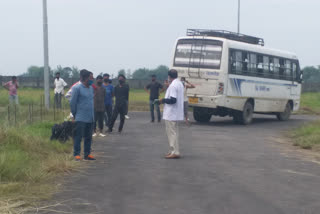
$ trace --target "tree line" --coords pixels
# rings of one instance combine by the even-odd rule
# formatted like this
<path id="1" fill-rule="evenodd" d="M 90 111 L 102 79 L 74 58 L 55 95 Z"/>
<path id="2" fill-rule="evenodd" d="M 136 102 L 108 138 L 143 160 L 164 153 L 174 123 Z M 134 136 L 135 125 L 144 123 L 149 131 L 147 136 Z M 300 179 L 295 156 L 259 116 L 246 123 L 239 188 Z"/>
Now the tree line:
<path id="1" fill-rule="evenodd" d="M 154 69 L 140 68 L 133 71 L 132 73 L 130 69 L 126 70 L 122 69 L 118 71 L 118 75 L 121 74 L 125 75 L 127 79 L 150 79 L 151 75 L 156 75 L 159 80 L 163 80 L 167 79 L 169 69 L 166 65 L 161 65 Z M 61 78 L 76 78 L 76 79 L 80 77 L 79 69 L 75 66 L 69 67 L 63 67 L 60 65 L 53 69 L 49 69 L 50 76 L 54 77 L 55 73 L 60 72 Z M 320 82 L 320 66 L 314 67 L 316 66 L 308 66 L 303 68 L 303 81 L 306 83 Z M 31 66 L 26 70 L 28 71 L 20 76 L 29 77 L 39 77 L 44 78 L 44 67 L 35 66 Z"/>
<path id="2" fill-rule="evenodd" d="M 63 67 L 60 65 L 53 69 L 52 70 L 49 66 L 49 76 L 54 77 L 55 75 L 55 73 L 60 72 L 61 79 L 62 78 L 80 78 L 80 68 L 79 70 L 76 66 L 68 67 Z M 42 66 L 30 66 L 27 70 L 27 72 L 26 72 L 19 76 L 26 77 L 37 77 L 44 78 L 44 67 Z"/>
<path id="3" fill-rule="evenodd" d="M 120 69 L 117 74 L 121 74 L 125 75 L 127 79 L 150 79 L 151 75 L 156 75 L 159 80 L 163 80 L 167 79 L 167 77 L 169 69 L 166 65 L 161 65 L 154 69 L 140 68 L 132 72 L 131 71 L 130 69 L 126 70 L 124 69 Z M 77 69 L 79 68 L 75 66 L 69 67 L 64 67 L 60 65 L 58 65 L 55 69 L 49 68 L 49 76 L 54 77 L 57 72 L 61 73 L 60 74 L 60 77 L 65 79 L 70 78 L 80 78 L 80 69 Z M 26 72 L 19 76 L 28 77 L 37 77 L 44 78 L 44 67 L 36 66 L 30 66 L 27 70 L 27 72 Z M 104 73 L 100 73 L 101 76 Z"/>
<path id="4" fill-rule="evenodd" d="M 306 83 L 319 83 L 320 81 L 320 66 L 314 67 L 316 66 L 309 66 L 305 67 L 302 71 L 303 71 L 303 81 Z"/>

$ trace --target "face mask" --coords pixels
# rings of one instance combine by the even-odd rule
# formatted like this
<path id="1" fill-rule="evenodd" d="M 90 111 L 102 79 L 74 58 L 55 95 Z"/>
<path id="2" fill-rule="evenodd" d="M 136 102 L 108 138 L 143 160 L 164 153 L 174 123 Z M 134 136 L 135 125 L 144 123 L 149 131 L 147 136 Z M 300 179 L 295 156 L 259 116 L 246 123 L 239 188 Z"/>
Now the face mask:
<path id="1" fill-rule="evenodd" d="M 93 83 L 93 80 L 88 80 L 88 84 L 90 87 Z"/>
<path id="2" fill-rule="evenodd" d="M 152 82 L 155 82 L 155 79 L 152 79 Z"/>
<path id="3" fill-rule="evenodd" d="M 124 83 L 124 80 L 119 80 L 119 83 L 122 84 Z"/>
<path id="4" fill-rule="evenodd" d="M 59 77 L 57 77 L 55 78 L 59 80 Z"/>
<path id="5" fill-rule="evenodd" d="M 104 79 L 105 84 L 106 83 L 109 83 L 109 79 Z"/>
<path id="6" fill-rule="evenodd" d="M 97 82 L 97 85 L 100 86 L 102 85 L 102 82 Z"/>

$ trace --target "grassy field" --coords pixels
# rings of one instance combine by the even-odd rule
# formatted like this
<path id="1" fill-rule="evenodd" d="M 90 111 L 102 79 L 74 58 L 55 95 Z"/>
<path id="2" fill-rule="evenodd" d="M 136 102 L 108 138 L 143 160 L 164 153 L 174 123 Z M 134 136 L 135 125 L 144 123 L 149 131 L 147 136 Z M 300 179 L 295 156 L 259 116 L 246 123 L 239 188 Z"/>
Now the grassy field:
<path id="1" fill-rule="evenodd" d="M 12 127 L 0 127 L 0 213 L 23 213 L 33 205 L 33 203 L 41 199 L 47 199 L 58 187 L 54 185 L 58 175 L 62 175 L 70 172 L 78 167 L 79 163 L 73 161 L 72 153 L 72 142 L 70 141 L 64 144 L 56 141 L 50 141 L 51 129 L 53 122 L 39 122 L 28 126 Z"/>
<path id="2" fill-rule="evenodd" d="M 320 114 L 320 93 L 316 93 L 315 92 L 311 93 L 303 93 L 301 97 L 301 102 L 300 111 L 304 113 L 319 114 Z"/>
<path id="3" fill-rule="evenodd" d="M 290 132 L 290 137 L 291 137 L 293 141 L 295 146 L 299 146 L 300 148 L 305 149 L 313 150 L 319 152 L 320 150 L 320 121 L 316 121 L 298 128 Z"/>
<path id="4" fill-rule="evenodd" d="M 24 88 L 19 90 L 19 99 L 20 103 L 17 115 L 18 119 L 16 126 L 12 121 L 13 116 L 11 111 L 10 114 L 11 122 L 8 118 L 8 93 L 4 89 L 0 89 L 0 173 L 0 213 L 15 213 L 23 210 L 34 202 L 42 198 L 48 198 L 56 189 L 54 181 L 58 176 L 76 169 L 79 165 L 73 161 L 72 152 L 72 141 L 65 144 L 49 140 L 52 125 L 56 122 L 62 122 L 64 117 L 69 114 L 69 105 L 67 100 L 63 100 L 63 110 L 58 112 L 48 111 L 42 117 L 40 113 L 42 111 L 40 103 L 43 98 L 43 90 L 37 89 Z M 320 150 L 320 121 L 299 128 L 292 131 L 291 135 L 296 145 L 306 149 Z M 148 100 L 148 94 L 143 90 L 130 90 L 129 107 L 129 111 L 145 111 L 149 109 Z M 307 113 L 320 114 L 320 93 L 304 93 L 301 98 L 301 108 L 303 113 Z M 32 114 L 33 120 L 30 121 L 30 105 L 33 104 Z M 53 104 L 53 92 L 51 92 L 51 101 Z"/>
<path id="5" fill-rule="evenodd" d="M 320 121 L 316 121 L 298 128 L 299 129 L 292 130 L 290 133 L 290 137 L 291 137 L 293 141 L 295 146 L 298 146 L 303 149 L 307 149 L 319 152 L 320 150 Z M 301 97 L 301 104 L 299 113 L 302 113 L 318 115 L 320 114 L 320 93 L 304 93 Z"/>
<path id="6" fill-rule="evenodd" d="M 22 88 L 18 90 L 19 99 L 19 103 L 22 105 L 27 105 L 32 103 L 36 104 L 40 104 L 41 98 L 43 95 L 43 89 Z M 129 95 L 129 100 L 130 104 L 134 105 L 137 104 L 144 104 L 148 103 L 148 96 L 149 96 L 144 90 L 138 89 L 131 89 Z M 8 105 L 9 101 L 8 100 L 8 92 L 2 88 L 1 90 L 0 88 L 0 106 L 4 106 Z M 53 96 L 54 98 L 53 90 L 51 90 L 51 94 L 50 95 L 51 99 L 51 103 L 53 103 Z M 65 104 L 68 105 L 68 103 L 66 100 Z"/>
<path id="7" fill-rule="evenodd" d="M 18 91 L 20 105 L 19 105 L 15 112 L 11 106 L 9 109 L 9 121 L 8 118 L 8 93 L 5 89 L 0 89 L 0 179 L 0 213 L 22 213 L 34 205 L 33 203 L 43 198 L 46 199 L 56 190 L 55 182 L 56 178 L 63 174 L 76 169 L 80 164 L 72 160 L 72 142 L 70 141 L 65 144 L 58 142 L 49 140 L 51 133 L 51 128 L 54 123 L 62 122 L 64 118 L 69 114 L 69 104 L 67 100 L 63 99 L 63 108 L 60 112 L 51 110 L 45 112 L 43 105 L 43 90 L 37 89 L 23 88 Z M 141 111 L 148 110 L 148 94 L 143 90 L 130 90 L 129 107 L 129 111 Z M 51 103 L 53 103 L 53 93 L 51 90 Z"/>

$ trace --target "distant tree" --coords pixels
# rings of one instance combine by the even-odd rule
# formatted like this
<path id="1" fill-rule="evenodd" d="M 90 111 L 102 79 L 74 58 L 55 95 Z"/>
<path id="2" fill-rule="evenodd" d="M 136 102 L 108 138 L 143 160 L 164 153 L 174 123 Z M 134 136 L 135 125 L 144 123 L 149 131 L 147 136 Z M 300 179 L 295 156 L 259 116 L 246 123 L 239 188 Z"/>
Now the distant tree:
<path id="1" fill-rule="evenodd" d="M 312 82 L 320 82 L 320 66 L 317 67 L 319 68 L 317 68 L 313 66 L 309 66 L 305 67 L 302 71 L 303 71 L 303 80 L 305 83 Z"/>
<path id="2" fill-rule="evenodd" d="M 167 66 L 161 65 L 156 68 L 151 70 L 150 69 L 142 68 L 135 70 L 132 76 L 133 79 L 150 79 L 151 75 L 156 75 L 158 80 L 163 80 L 167 79 L 168 75 L 169 68 Z"/>
<path id="3" fill-rule="evenodd" d="M 168 73 L 169 69 L 168 67 L 164 65 L 161 65 L 156 68 L 157 69 L 152 70 L 153 74 L 155 74 L 157 77 L 157 79 L 162 80 L 164 80 L 168 78 Z"/>
<path id="4" fill-rule="evenodd" d="M 21 76 L 30 77 L 37 77 L 44 78 L 44 67 L 34 66 L 35 65 L 31 66 L 27 69 L 27 72 L 22 74 Z M 49 76 L 52 76 L 53 75 L 53 71 L 52 71 L 49 66 Z"/>
<path id="5" fill-rule="evenodd" d="M 145 68 L 140 68 L 136 70 L 135 70 L 132 76 L 133 79 L 147 79 L 148 74 L 150 74 L 150 70 Z"/>
<path id="6" fill-rule="evenodd" d="M 80 79 L 80 71 L 76 66 L 72 66 L 71 71 L 71 77 L 74 78 Z"/>
<path id="7" fill-rule="evenodd" d="M 127 77 L 127 79 L 132 79 L 132 74 L 130 69 L 128 69 L 126 73 Z"/>
<path id="8" fill-rule="evenodd" d="M 126 76 L 126 73 L 124 69 L 122 69 L 118 71 L 118 75 L 122 74 L 122 75 Z"/>
<path id="9" fill-rule="evenodd" d="M 54 72 L 54 76 L 58 71 L 60 73 L 60 77 L 64 79 L 69 78 L 71 76 L 72 70 L 70 67 L 63 67 L 60 65 L 59 64 L 55 70 L 54 68 L 53 74 Z"/>

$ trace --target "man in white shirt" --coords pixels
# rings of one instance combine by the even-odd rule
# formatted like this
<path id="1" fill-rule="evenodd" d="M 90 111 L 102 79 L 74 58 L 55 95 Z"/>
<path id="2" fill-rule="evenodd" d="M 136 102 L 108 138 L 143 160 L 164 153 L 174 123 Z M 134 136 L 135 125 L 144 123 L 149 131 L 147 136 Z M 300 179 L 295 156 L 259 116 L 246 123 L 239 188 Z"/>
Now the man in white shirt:
<path id="1" fill-rule="evenodd" d="M 55 98 L 55 102 L 56 108 L 61 108 L 61 98 L 64 94 L 64 87 L 68 85 L 67 84 L 61 77 L 60 79 L 60 73 L 58 72 L 57 71 L 56 76 L 54 83 L 55 88 L 54 90 Z"/>
<path id="2" fill-rule="evenodd" d="M 160 104 L 164 104 L 163 119 L 165 120 L 166 130 L 168 138 L 170 149 L 168 153 L 165 157 L 167 159 L 175 159 L 180 158 L 179 143 L 178 144 L 179 135 L 179 131 L 178 122 L 184 120 L 184 87 L 182 83 L 178 78 L 178 74 L 176 70 L 171 69 L 168 73 L 170 84 L 166 92 L 165 98 L 160 100 Z"/>

